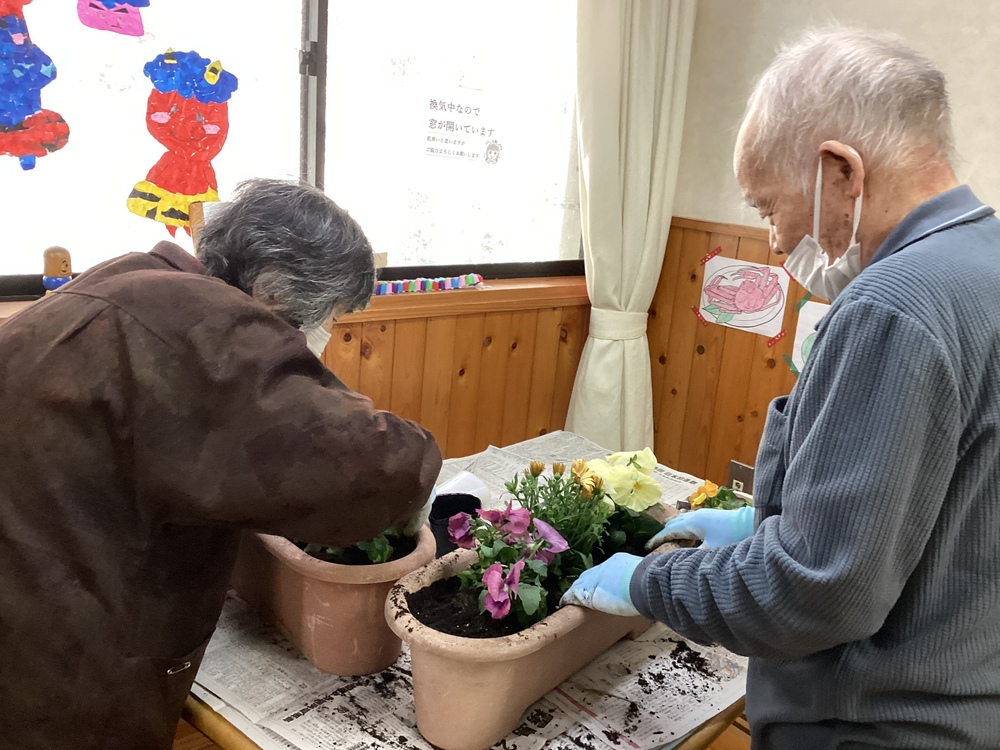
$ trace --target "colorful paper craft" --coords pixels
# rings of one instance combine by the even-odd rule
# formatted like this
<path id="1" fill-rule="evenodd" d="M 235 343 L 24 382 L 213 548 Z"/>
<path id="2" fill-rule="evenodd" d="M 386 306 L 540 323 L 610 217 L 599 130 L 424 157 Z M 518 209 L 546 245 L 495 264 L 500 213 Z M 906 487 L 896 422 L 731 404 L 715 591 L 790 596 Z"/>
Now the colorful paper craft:
<path id="1" fill-rule="evenodd" d="M 128 209 L 138 215 L 164 223 L 172 237 L 181 226 L 190 234 L 190 203 L 219 201 L 217 179 L 211 161 L 221 150 L 227 138 L 229 127 L 227 102 L 238 86 L 237 77 L 222 68 L 220 61 L 212 62 L 194 52 L 176 52 L 169 49 L 145 65 L 144 72 L 155 86 L 148 99 L 146 120 L 149 133 L 168 150 L 150 170 L 145 179 L 136 184 L 127 201 Z"/>
<path id="2" fill-rule="evenodd" d="M 139 37 L 144 35 L 144 28 L 139 7 L 149 7 L 149 0 L 124 0 L 120 2 L 113 0 L 78 0 L 77 7 L 78 18 L 86 26 L 97 30 L 108 31 L 125 35 Z"/>
<path id="3" fill-rule="evenodd" d="M 32 0 L 0 0 L 0 154 L 17 157 L 23 170 L 35 168 L 37 158 L 60 149 L 68 143 L 69 127 L 61 115 L 41 107 L 41 89 L 56 78 L 56 69 L 50 57 L 31 41 L 22 8 Z"/>

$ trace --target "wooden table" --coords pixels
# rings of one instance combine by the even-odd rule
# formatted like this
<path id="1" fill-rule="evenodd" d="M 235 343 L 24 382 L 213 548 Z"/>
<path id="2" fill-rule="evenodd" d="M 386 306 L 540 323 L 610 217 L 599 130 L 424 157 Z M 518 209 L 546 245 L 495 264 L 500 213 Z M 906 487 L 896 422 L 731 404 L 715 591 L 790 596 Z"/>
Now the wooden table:
<path id="1" fill-rule="evenodd" d="M 235 728 L 232 724 L 195 696 L 189 695 L 184 707 L 183 718 L 215 742 L 223 750 L 260 750 L 260 747 Z M 677 747 L 676 750 L 706 750 L 744 711 L 744 698 L 740 700 L 705 723 Z"/>

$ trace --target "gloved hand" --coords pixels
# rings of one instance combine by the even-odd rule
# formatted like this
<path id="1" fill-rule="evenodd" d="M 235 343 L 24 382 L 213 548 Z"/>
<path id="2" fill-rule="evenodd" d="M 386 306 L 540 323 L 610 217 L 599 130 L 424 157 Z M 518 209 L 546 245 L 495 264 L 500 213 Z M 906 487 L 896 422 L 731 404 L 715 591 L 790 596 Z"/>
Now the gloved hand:
<path id="1" fill-rule="evenodd" d="M 670 519 L 661 531 L 646 544 L 647 549 L 653 549 L 668 540 L 701 538 L 704 547 L 719 547 L 737 543 L 753 535 L 754 508 L 749 506 L 734 510 L 703 508 L 683 513 Z"/>
<path id="2" fill-rule="evenodd" d="M 632 575 L 643 558 L 625 553 L 616 553 L 606 561 L 583 572 L 561 599 L 560 605 L 575 604 L 611 614 L 625 616 L 635 616 L 640 614 L 632 603 L 629 591 Z"/>
<path id="3" fill-rule="evenodd" d="M 406 536 L 415 536 L 419 531 L 428 521 L 432 506 L 436 498 L 437 493 L 436 487 L 432 487 L 429 497 L 420 511 L 405 523 L 402 528 L 401 533 Z"/>

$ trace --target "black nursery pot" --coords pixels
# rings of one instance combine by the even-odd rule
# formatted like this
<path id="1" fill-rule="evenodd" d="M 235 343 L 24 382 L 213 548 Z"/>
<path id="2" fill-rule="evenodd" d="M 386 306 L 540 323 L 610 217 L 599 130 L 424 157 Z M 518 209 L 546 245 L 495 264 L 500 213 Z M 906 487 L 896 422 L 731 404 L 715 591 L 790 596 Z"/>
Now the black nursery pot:
<path id="1" fill-rule="evenodd" d="M 429 521 L 436 543 L 436 558 L 458 548 L 449 540 L 448 521 L 453 515 L 463 512 L 473 515 L 481 508 L 481 503 L 478 497 L 470 494 L 457 493 L 440 495 L 435 499 L 430 512 Z"/>

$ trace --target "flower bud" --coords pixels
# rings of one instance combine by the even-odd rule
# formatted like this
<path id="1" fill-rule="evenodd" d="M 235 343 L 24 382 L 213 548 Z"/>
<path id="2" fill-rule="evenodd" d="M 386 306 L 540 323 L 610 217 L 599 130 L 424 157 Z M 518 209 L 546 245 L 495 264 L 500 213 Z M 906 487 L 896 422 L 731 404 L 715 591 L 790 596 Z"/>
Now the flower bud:
<path id="1" fill-rule="evenodd" d="M 545 466 L 542 462 L 536 461 L 532 461 L 530 464 L 529 469 L 532 476 L 537 477 L 543 473 Z"/>
<path id="2" fill-rule="evenodd" d="M 565 465 L 562 463 L 553 463 L 552 466 L 553 474 L 556 476 L 560 476 L 564 474 L 566 469 Z"/>

